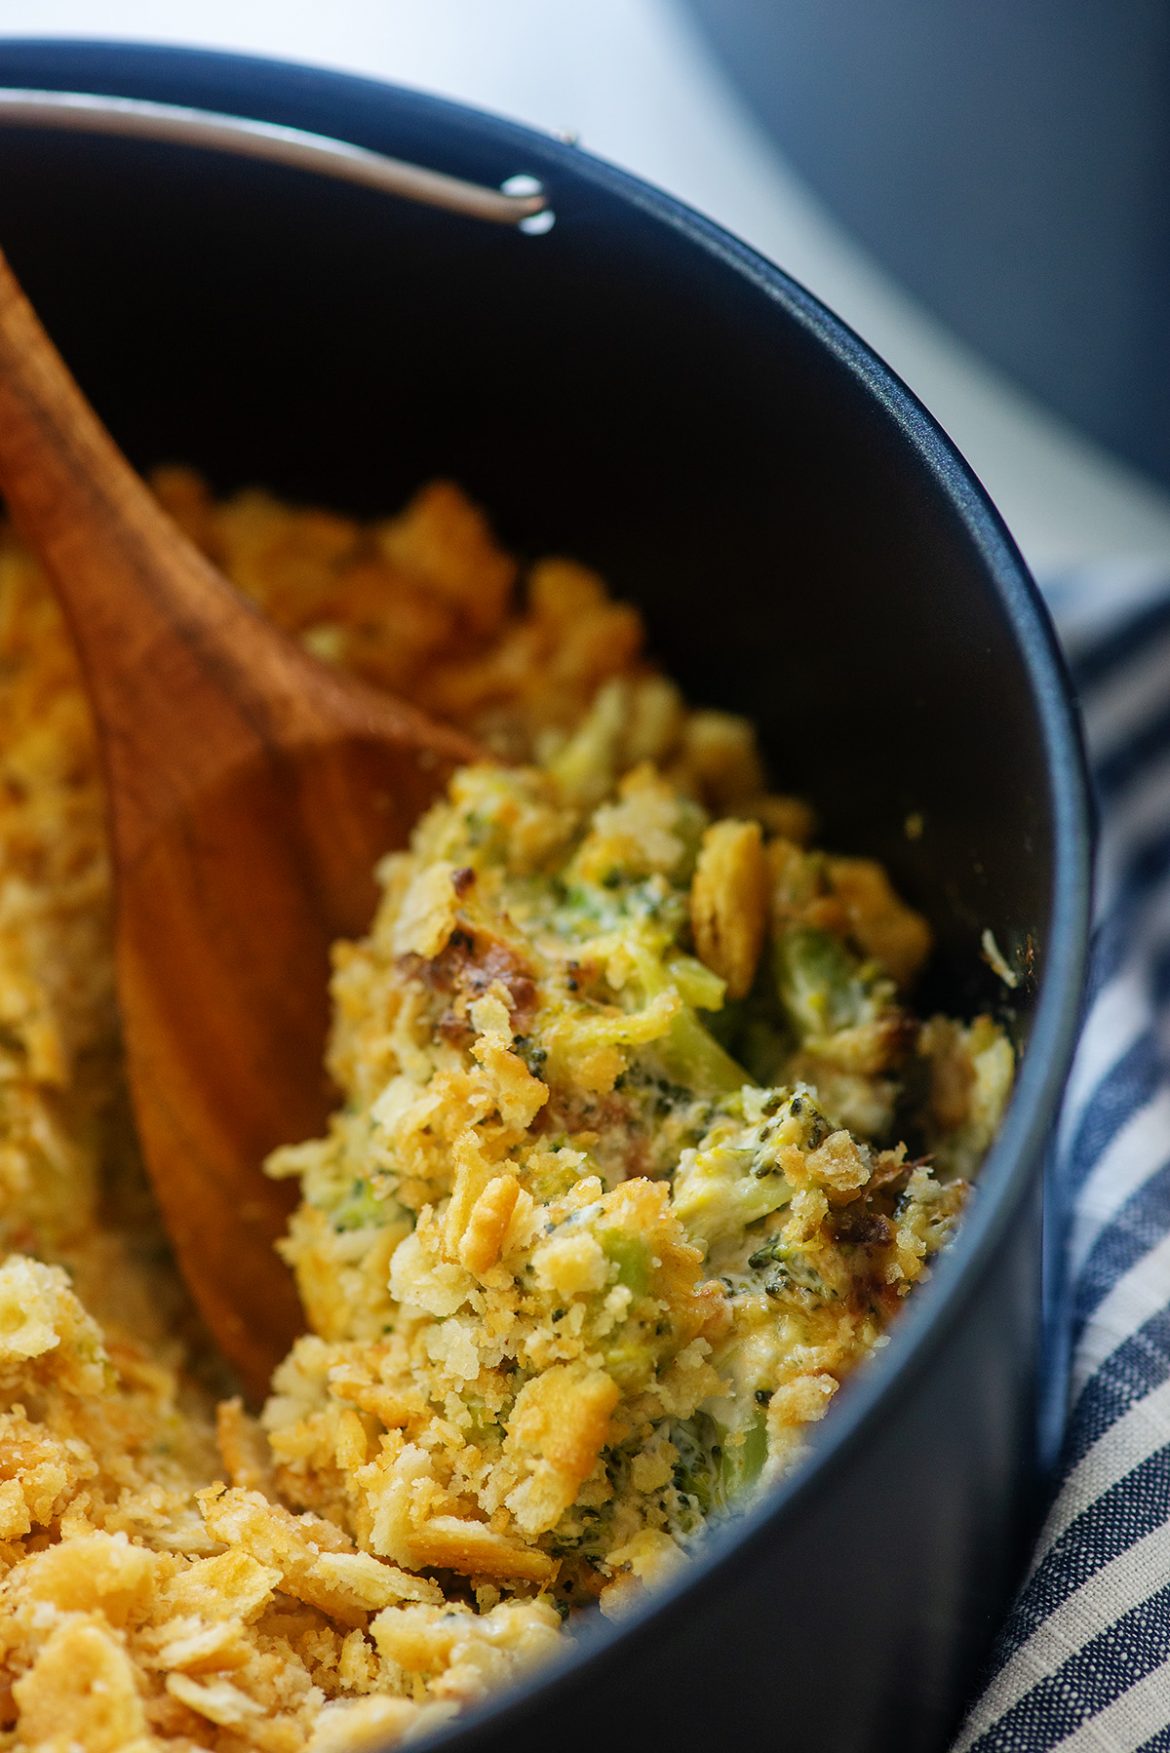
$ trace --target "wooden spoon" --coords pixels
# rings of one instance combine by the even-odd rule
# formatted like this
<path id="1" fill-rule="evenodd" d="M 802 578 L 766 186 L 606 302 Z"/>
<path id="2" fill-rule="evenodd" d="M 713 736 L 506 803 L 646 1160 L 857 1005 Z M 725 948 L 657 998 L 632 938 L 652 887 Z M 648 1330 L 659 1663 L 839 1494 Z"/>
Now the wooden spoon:
<path id="1" fill-rule="evenodd" d="M 166 517 L 89 408 L 0 255 L 0 487 L 17 525 L 44 563 L 68 618 L 94 710 L 108 790 L 115 885 L 117 977 L 131 1091 L 145 1157 L 182 1272 L 215 1339 L 254 1396 L 264 1393 L 272 1369 L 304 1322 L 290 1275 L 272 1246 L 285 1227 L 292 1191 L 262 1175 L 261 1160 L 276 1144 L 315 1135 L 326 1118 L 329 1096 L 323 1067 L 329 945 L 368 926 L 375 899 L 372 870 L 379 854 L 404 843 L 414 821 L 457 763 L 483 757 L 472 742 L 405 705 L 319 665 L 248 606 Z"/>

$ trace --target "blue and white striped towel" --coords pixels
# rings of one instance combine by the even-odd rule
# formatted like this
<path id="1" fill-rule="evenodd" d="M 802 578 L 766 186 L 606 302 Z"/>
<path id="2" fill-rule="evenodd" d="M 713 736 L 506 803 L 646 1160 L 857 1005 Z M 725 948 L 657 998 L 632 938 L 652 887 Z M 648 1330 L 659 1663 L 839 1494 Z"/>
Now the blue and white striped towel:
<path id="1" fill-rule="evenodd" d="M 1170 581 L 1132 572 L 1067 581 L 1050 594 L 1081 694 L 1101 817 L 1094 957 L 1087 1013 L 1058 1132 L 1053 1185 L 1067 1215 L 1071 1357 L 1070 1397 L 1056 1492 L 1029 1573 L 999 1641 L 991 1679 L 965 1727 L 956 1753 L 1089 1753 L 1170 1752 Z"/>

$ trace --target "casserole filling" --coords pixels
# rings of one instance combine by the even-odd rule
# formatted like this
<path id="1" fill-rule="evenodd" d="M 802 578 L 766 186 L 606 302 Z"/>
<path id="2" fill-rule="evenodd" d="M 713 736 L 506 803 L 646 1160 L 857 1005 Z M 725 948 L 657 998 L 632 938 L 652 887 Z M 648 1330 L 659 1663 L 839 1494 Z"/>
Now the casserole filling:
<path id="1" fill-rule="evenodd" d="M 706 1526 L 786 1473 L 850 1371 L 882 1345 L 903 1301 L 953 1234 L 1012 1085 L 1013 1053 L 996 1022 L 917 1016 L 911 996 L 931 935 L 874 862 L 816 850 L 808 808 L 768 789 L 750 728 L 732 715 L 693 709 L 643 657 L 640 619 L 580 565 L 545 559 L 521 578 L 475 509 L 449 485 L 426 488 L 397 519 L 366 525 L 248 493 L 218 505 L 192 474 L 160 474 L 159 496 L 228 574 L 313 650 L 466 727 L 501 753 L 501 766 L 464 769 L 380 874 L 382 900 L 368 938 L 336 950 L 330 1064 L 339 1099 L 327 1136 L 276 1151 L 267 1172 L 299 1180 L 300 1198 L 285 1245 L 307 1323 L 256 1416 L 222 1382 L 176 1280 L 138 1163 L 118 1058 L 103 801 L 88 713 L 62 623 L 38 570 L 10 536 L 0 549 L 0 1399 L 0 1746 L 330 1752 L 434 1725 L 560 1646 L 579 1609 L 616 1614 L 684 1562 Z"/>

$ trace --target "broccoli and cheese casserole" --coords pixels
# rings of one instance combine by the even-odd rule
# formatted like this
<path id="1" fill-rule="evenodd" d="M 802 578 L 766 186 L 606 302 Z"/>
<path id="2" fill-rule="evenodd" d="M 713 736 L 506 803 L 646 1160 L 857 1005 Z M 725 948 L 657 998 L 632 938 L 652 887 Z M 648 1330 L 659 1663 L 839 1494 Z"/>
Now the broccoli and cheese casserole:
<path id="1" fill-rule="evenodd" d="M 952 1235 L 1012 1083 L 1012 1052 L 996 1023 L 916 1016 L 911 996 L 931 935 L 873 862 L 814 849 L 808 808 L 769 790 L 749 725 L 687 704 L 643 656 L 640 619 L 579 564 L 548 559 L 519 574 L 476 510 L 450 485 L 430 486 L 396 519 L 368 525 L 247 493 L 217 504 L 196 477 L 174 469 L 155 483 L 164 503 L 243 590 L 312 649 L 475 733 L 501 754 L 500 765 L 464 769 L 380 872 L 381 902 L 367 940 L 336 949 L 330 1065 L 339 1099 L 327 1136 L 278 1150 L 267 1171 L 300 1183 L 285 1250 L 305 1307 L 305 1329 L 254 1414 L 221 1381 L 174 1273 L 137 1159 L 119 1061 L 102 793 L 88 712 L 58 611 L 33 561 L 6 535 L 0 556 L 0 1748 L 330 1753 L 422 1733 L 559 1648 L 582 1610 L 616 1614 L 683 1563 L 707 1524 L 785 1473 L 851 1371 L 882 1345 L 901 1305 Z"/>

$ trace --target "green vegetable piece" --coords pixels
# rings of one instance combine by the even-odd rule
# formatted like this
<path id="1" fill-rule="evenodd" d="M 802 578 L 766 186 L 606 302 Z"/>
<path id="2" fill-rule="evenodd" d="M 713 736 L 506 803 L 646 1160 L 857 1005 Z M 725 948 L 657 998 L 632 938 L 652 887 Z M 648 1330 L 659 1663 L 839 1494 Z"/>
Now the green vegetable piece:
<path id="1" fill-rule="evenodd" d="M 634 1339 L 620 1340 L 604 1353 L 605 1369 L 623 1391 L 629 1392 L 645 1387 L 654 1373 L 656 1361 L 655 1354 L 647 1343 Z"/>
<path id="2" fill-rule="evenodd" d="M 747 1072 L 722 1048 L 689 1007 L 684 1007 L 673 1020 L 668 1035 L 654 1047 L 655 1055 L 673 1081 L 699 1094 L 719 1095 L 732 1093 L 753 1082 Z"/>
<path id="3" fill-rule="evenodd" d="M 804 1291 L 822 1303 L 837 1300 L 838 1293 L 828 1284 L 800 1250 L 785 1244 L 777 1237 L 752 1253 L 747 1264 L 753 1269 L 773 1268 L 763 1286 L 769 1295 L 780 1296 L 790 1291 Z"/>
<path id="4" fill-rule="evenodd" d="M 359 1176 L 353 1181 L 346 1195 L 331 1211 L 330 1220 L 333 1230 L 339 1233 L 384 1226 L 394 1214 L 394 1206 L 378 1196 L 369 1181 Z"/>
<path id="5" fill-rule="evenodd" d="M 767 1458 L 768 1445 L 766 1423 L 762 1413 L 757 1413 L 741 1439 L 728 1433 L 723 1436 L 717 1479 L 718 1491 L 725 1508 L 730 1508 L 757 1482 Z"/>
<path id="6" fill-rule="evenodd" d="M 649 1285 L 651 1272 L 651 1257 L 648 1245 L 641 1237 L 629 1231 L 618 1229 L 607 1229 L 599 1232 L 598 1239 L 607 1258 L 617 1267 L 619 1283 L 627 1288 L 636 1296 L 645 1295 Z"/>
<path id="7" fill-rule="evenodd" d="M 671 1427 L 671 1439 L 679 1453 L 673 1480 L 676 1489 L 693 1499 L 703 1516 L 732 1511 L 759 1478 L 767 1458 L 767 1429 L 764 1411 L 756 1409 L 749 1424 L 741 1431 L 730 1431 L 703 1411 Z"/>
<path id="8" fill-rule="evenodd" d="M 638 979 L 647 998 L 651 999 L 672 988 L 684 1001 L 664 1038 L 654 1043 L 652 1054 L 671 1080 L 696 1094 L 713 1095 L 733 1093 L 752 1081 L 743 1068 L 720 1045 L 699 1020 L 683 989 L 687 983 L 685 972 L 680 983 L 674 970 L 692 959 L 675 957 L 668 967 L 649 941 L 644 941 L 635 950 Z"/>
<path id="9" fill-rule="evenodd" d="M 667 963 L 669 973 L 683 1001 L 697 1010 L 716 1012 L 723 1006 L 726 994 L 726 983 L 696 958 L 685 954 L 678 954 Z"/>
<path id="10" fill-rule="evenodd" d="M 566 1194 L 582 1178 L 582 1170 L 576 1162 L 562 1160 L 557 1156 L 549 1165 L 538 1172 L 532 1174 L 529 1189 L 536 1200 L 542 1203 L 550 1203 Z"/>
<path id="11" fill-rule="evenodd" d="M 679 1455 L 673 1471 L 673 1484 L 679 1493 L 693 1500 L 700 1514 L 705 1517 L 711 1512 L 714 1500 L 714 1465 L 711 1454 L 711 1444 L 715 1439 L 716 1427 L 708 1415 L 700 1412 L 692 1419 L 674 1424 L 670 1431 L 670 1437 Z"/>
<path id="12" fill-rule="evenodd" d="M 865 995 L 854 960 L 843 943 L 829 932 L 810 926 L 796 926 L 783 933 L 775 945 L 774 966 L 779 999 L 783 1009 L 799 1037 L 829 1034 L 859 1022 Z"/>
<path id="13" fill-rule="evenodd" d="M 466 1431 L 468 1440 L 481 1447 L 487 1439 L 498 1439 L 501 1433 L 496 1415 L 489 1411 L 482 1397 L 471 1393 L 464 1393 L 463 1404 L 471 1419 Z"/>
<path id="14" fill-rule="evenodd" d="M 710 1247 L 723 1238 L 739 1235 L 749 1226 L 791 1202 L 792 1189 L 784 1174 L 752 1175 L 752 1153 L 749 1148 L 718 1144 L 683 1154 L 673 1180 L 673 1202 L 676 1215 L 692 1239 L 700 1240 Z"/>

